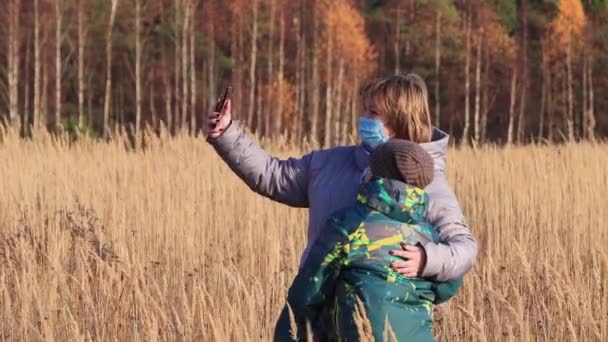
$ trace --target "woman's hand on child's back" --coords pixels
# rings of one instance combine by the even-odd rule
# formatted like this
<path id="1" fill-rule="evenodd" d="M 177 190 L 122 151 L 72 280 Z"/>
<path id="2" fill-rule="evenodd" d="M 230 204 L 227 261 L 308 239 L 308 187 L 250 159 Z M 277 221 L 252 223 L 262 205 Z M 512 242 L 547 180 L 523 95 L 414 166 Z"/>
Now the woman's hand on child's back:
<path id="1" fill-rule="evenodd" d="M 419 245 L 414 246 L 401 243 L 403 250 L 391 250 L 389 254 L 405 260 L 401 262 L 394 262 L 390 265 L 393 270 L 402 275 L 409 278 L 420 277 L 426 264 L 426 253 L 423 247 Z"/>

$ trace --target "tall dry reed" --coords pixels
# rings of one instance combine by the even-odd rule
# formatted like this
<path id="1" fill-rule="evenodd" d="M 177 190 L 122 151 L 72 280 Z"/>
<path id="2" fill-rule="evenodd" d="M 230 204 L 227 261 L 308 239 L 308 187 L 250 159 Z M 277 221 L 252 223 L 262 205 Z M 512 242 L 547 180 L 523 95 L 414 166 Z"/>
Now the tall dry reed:
<path id="1" fill-rule="evenodd" d="M 268 341 L 306 240 L 307 211 L 276 204 L 251 192 L 217 157 L 203 139 L 180 136 L 173 139 L 146 137 L 146 150 L 130 151 L 121 136 L 108 144 L 85 139 L 73 144 L 44 135 L 25 142 L 9 131 L 2 134 L 0 153 L 0 341 L 191 341 Z M 467 149 L 451 150 L 449 161 L 449 177 L 481 247 L 477 263 L 457 297 L 448 304 L 436 308 L 435 331 L 438 341 L 605 341 L 608 337 L 608 190 L 608 145 L 581 145 Z M 270 144 L 269 149 L 283 156 L 302 154 L 296 149 Z"/>

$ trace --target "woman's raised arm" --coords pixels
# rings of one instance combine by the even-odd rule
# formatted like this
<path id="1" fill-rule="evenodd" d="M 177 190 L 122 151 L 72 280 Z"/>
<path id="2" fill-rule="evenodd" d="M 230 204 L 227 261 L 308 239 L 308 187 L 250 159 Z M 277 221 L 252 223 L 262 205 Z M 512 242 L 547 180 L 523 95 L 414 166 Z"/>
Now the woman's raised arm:
<path id="1" fill-rule="evenodd" d="M 299 159 L 293 158 L 282 160 L 272 157 L 240 129 L 237 122 L 230 121 L 230 106 L 229 102 L 221 116 L 221 122 L 217 123 L 218 113 L 210 114 L 210 123 L 225 126 L 217 128 L 222 134 L 210 134 L 208 141 L 214 148 L 220 156 L 237 175 L 254 191 L 273 200 L 295 207 L 308 207 L 308 186 L 311 161 L 313 154 L 309 154 Z"/>

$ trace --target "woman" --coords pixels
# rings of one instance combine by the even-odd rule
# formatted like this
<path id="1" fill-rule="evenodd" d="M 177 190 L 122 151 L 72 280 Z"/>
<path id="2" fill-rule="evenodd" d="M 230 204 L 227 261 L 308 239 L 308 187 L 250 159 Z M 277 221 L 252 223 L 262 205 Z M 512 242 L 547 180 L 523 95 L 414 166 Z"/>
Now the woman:
<path id="1" fill-rule="evenodd" d="M 377 146 L 391 138 L 405 139 L 418 143 L 433 157 L 435 172 L 433 182 L 424 189 L 431 199 L 425 216 L 439 233 L 439 243 L 430 241 L 416 246 L 410 245 L 403 246 L 403 250 L 392 251 L 393 255 L 402 258 L 403 262 L 395 262 L 392 266 L 395 271 L 407 277 L 421 277 L 438 281 L 446 281 L 459 278 L 469 271 L 473 264 L 477 253 L 476 241 L 470 232 L 455 196 L 447 183 L 446 172 L 446 160 L 449 136 L 442 131 L 431 126 L 426 85 L 420 77 L 413 74 L 386 77 L 370 82 L 361 92 L 365 110 L 359 121 L 360 145 L 339 147 L 312 152 L 300 158 L 278 159 L 270 156 L 240 130 L 238 123 L 231 120 L 231 103 L 227 101 L 222 113 L 212 113 L 209 118 L 209 142 L 228 165 L 252 190 L 271 199 L 294 207 L 309 208 L 308 243 L 301 260 L 300 266 L 308 255 L 312 243 L 323 234 L 321 230 L 326 219 L 337 210 L 354 205 L 357 192 L 367 166 L 370 152 Z"/>
<path id="2" fill-rule="evenodd" d="M 446 282 L 437 282 L 415 277 L 403 277 L 392 270 L 389 265 L 396 260 L 388 251 L 399 247 L 400 243 L 415 244 L 438 240 L 437 233 L 424 217 L 429 198 L 423 189 L 432 181 L 434 172 L 433 159 L 417 144 L 407 140 L 392 139 L 373 150 L 370 157 L 369 176 L 359 189 L 356 205 L 334 213 L 325 224 L 322 238 L 315 240 L 308 257 L 298 272 L 289 290 L 287 299 L 288 303 L 283 310 L 275 329 L 274 341 L 306 340 L 309 328 L 316 341 L 359 341 L 363 338 L 357 326 L 358 311 L 363 308 L 375 341 L 382 341 L 384 336 L 392 336 L 398 341 L 434 341 L 432 330 L 432 305 L 444 302 L 456 294 L 462 282 L 462 278 Z M 295 322 L 297 335 L 290 331 Z M 289 308 L 292 312 L 293 322 L 290 318 Z"/>

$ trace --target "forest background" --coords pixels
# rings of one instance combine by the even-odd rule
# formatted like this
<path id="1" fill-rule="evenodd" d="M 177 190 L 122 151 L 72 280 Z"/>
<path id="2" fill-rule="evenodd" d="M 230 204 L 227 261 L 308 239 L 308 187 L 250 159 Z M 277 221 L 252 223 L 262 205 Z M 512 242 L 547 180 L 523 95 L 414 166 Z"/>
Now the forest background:
<path id="1" fill-rule="evenodd" d="M 356 133 L 356 120 L 363 108 L 357 92 L 369 78 L 399 73 L 418 72 L 428 83 L 433 123 L 463 142 L 525 143 L 533 141 L 552 142 L 592 140 L 608 135 L 608 98 L 599 95 L 608 92 L 608 41 L 608 0 L 521 0 L 515 1 L 445 0 L 235 0 L 230 2 L 214 0 L 9 0 L 0 2 L 0 114 L 25 137 L 35 128 L 45 127 L 52 132 L 89 133 L 95 136 L 107 136 L 117 128 L 126 128 L 133 137 L 147 127 L 158 133 L 162 124 L 173 134 L 183 129 L 194 134 L 204 128 L 204 118 L 224 85 L 234 86 L 234 115 L 259 136 L 272 137 L 282 135 L 296 145 L 312 140 L 326 147 L 345 143 Z"/>

